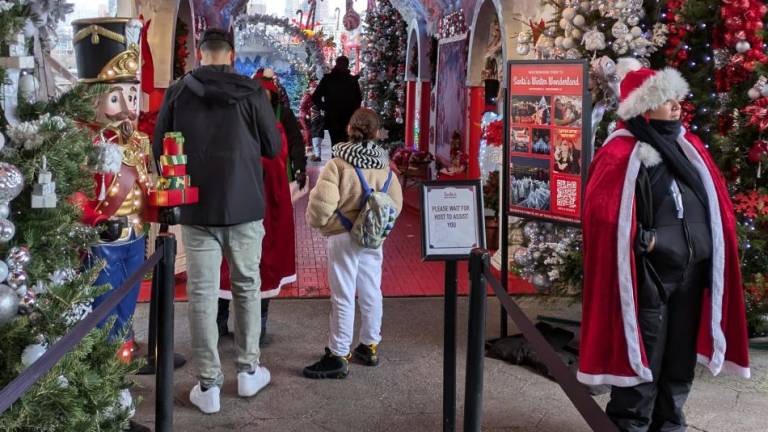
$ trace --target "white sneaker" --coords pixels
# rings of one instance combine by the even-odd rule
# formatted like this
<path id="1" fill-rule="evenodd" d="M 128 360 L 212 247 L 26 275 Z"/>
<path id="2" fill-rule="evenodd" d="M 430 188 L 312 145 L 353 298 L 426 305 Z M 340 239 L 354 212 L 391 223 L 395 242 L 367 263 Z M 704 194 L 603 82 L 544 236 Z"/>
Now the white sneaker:
<path id="1" fill-rule="evenodd" d="M 203 392 L 200 383 L 194 386 L 189 395 L 190 400 L 199 410 L 205 414 L 212 414 L 220 411 L 220 388 L 217 386 L 213 386 Z"/>
<path id="2" fill-rule="evenodd" d="M 238 395 L 242 397 L 250 397 L 256 395 L 258 392 L 269 384 L 271 379 L 271 375 L 267 368 L 260 366 L 256 366 L 253 372 L 241 372 L 237 374 L 238 386 Z"/>

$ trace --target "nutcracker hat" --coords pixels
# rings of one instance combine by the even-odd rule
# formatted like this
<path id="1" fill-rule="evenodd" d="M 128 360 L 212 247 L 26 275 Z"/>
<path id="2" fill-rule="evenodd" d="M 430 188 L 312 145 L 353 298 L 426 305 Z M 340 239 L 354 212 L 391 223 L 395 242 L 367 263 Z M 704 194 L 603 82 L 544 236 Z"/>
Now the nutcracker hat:
<path id="1" fill-rule="evenodd" d="M 276 77 L 274 71 L 270 68 L 260 68 L 254 75 L 252 79 L 260 81 L 263 88 L 271 92 L 275 93 L 279 93 L 276 81 Z"/>
<path id="2" fill-rule="evenodd" d="M 617 112 L 620 118 L 627 120 L 659 107 L 668 100 L 672 99 L 680 101 L 684 99 L 689 92 L 689 85 L 678 70 L 668 67 L 658 71 L 643 67 L 639 61 L 633 58 L 623 58 L 618 60 L 617 69 L 617 75 L 620 80 L 620 91 L 619 106 Z"/>
<path id="3" fill-rule="evenodd" d="M 140 42 L 142 23 L 136 19 L 128 18 L 92 18 L 73 21 L 73 42 L 79 78 L 84 83 L 139 82 L 141 69 Z"/>

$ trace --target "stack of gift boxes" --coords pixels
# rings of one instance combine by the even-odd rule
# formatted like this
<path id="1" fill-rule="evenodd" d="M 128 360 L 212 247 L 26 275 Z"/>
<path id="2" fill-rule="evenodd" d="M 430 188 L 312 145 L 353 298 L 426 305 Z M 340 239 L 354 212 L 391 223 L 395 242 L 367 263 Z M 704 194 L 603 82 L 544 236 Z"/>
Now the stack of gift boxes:
<path id="1" fill-rule="evenodd" d="M 198 202 L 198 187 L 191 187 L 190 177 L 186 172 L 187 157 L 184 153 L 184 139 L 180 132 L 169 132 L 164 135 L 163 146 L 163 153 L 160 160 L 161 175 L 158 180 L 155 190 L 150 191 L 149 198 L 151 205 L 159 207 L 170 207 L 194 203 Z"/>

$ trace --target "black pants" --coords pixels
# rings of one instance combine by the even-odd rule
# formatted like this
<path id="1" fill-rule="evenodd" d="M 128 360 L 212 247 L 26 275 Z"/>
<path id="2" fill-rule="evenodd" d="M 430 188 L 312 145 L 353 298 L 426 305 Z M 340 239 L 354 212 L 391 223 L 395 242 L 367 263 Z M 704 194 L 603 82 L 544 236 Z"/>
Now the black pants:
<path id="1" fill-rule="evenodd" d="M 686 431 L 686 424 L 683 408 L 692 386 L 697 358 L 696 346 L 700 317 L 703 289 L 709 278 L 712 266 L 708 263 L 690 268 L 685 279 L 680 283 L 664 284 L 664 291 L 660 291 L 652 284 L 644 282 L 639 289 L 657 291 L 655 292 L 638 292 L 640 330 L 654 381 L 627 388 L 613 386 L 606 413 L 621 431 L 634 432 L 657 431 Z"/>

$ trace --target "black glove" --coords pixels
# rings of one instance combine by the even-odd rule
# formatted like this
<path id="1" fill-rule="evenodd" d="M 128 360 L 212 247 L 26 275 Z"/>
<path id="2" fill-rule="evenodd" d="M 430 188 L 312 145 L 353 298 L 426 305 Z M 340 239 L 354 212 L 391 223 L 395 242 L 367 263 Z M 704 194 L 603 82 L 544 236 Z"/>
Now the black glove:
<path id="1" fill-rule="evenodd" d="M 296 171 L 294 175 L 295 179 L 299 185 L 299 189 L 304 189 L 307 180 L 306 173 L 303 171 Z"/>
<path id="2" fill-rule="evenodd" d="M 656 229 L 645 229 L 640 225 L 638 225 L 637 233 L 635 241 L 635 252 L 640 255 L 646 255 L 652 252 L 655 246 L 656 238 Z"/>
<path id="3" fill-rule="evenodd" d="M 96 228 L 98 229 L 101 240 L 107 242 L 113 242 L 119 240 L 122 235 L 122 232 L 125 225 L 122 221 L 118 220 L 105 220 L 97 223 Z"/>
<path id="4" fill-rule="evenodd" d="M 181 208 L 177 206 L 175 207 L 168 207 L 162 208 L 159 212 L 159 222 L 162 224 L 172 225 L 176 225 L 179 223 L 180 215 Z"/>

